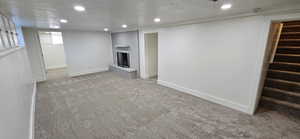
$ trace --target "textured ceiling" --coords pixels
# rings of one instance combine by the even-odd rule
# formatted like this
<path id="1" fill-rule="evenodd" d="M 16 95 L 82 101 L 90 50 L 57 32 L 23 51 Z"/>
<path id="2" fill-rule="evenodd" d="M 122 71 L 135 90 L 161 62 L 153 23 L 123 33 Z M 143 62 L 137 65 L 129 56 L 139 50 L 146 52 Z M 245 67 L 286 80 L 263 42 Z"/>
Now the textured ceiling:
<path id="1" fill-rule="evenodd" d="M 139 26 L 156 26 L 153 22 L 153 18 L 160 17 L 162 22 L 158 24 L 168 24 L 179 23 L 185 21 L 210 18 L 222 16 L 228 16 L 246 13 L 251 13 L 254 9 L 261 8 L 263 11 L 268 10 L 275 10 L 281 8 L 289 8 L 300 7 L 300 0 L 224 0 L 233 4 L 232 9 L 225 11 L 220 10 L 220 5 L 207 0 L 0 0 L 0 11 L 13 17 L 17 24 L 25 26 L 33 26 L 43 28 L 48 28 L 52 25 L 60 25 L 62 29 L 100 30 L 106 27 L 110 28 L 112 30 L 120 30 L 120 26 L 123 24 L 128 24 L 130 28 L 136 28 Z M 79 4 L 86 7 L 86 12 L 80 13 L 73 10 L 73 6 Z M 70 20 L 67 24 L 60 24 L 58 20 L 62 18 Z"/>

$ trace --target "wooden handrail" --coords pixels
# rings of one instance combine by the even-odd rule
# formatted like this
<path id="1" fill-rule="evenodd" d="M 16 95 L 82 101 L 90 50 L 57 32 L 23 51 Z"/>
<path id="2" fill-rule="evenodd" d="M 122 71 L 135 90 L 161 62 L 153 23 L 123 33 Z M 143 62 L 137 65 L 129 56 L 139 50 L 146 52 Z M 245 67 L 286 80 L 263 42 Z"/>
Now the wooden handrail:
<path id="1" fill-rule="evenodd" d="M 272 36 L 272 48 L 270 60 L 269 62 L 272 63 L 274 62 L 274 60 L 277 49 L 281 34 L 283 26 L 283 24 L 281 23 L 277 24 L 280 26 L 276 27 L 275 25 L 275 31 L 273 32 L 274 34 Z"/>

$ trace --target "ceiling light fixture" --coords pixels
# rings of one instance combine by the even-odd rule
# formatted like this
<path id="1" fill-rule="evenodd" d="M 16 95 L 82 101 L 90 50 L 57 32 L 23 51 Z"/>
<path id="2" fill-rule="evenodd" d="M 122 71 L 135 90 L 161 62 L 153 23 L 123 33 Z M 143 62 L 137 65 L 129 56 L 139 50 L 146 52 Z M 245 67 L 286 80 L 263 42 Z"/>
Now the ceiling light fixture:
<path id="1" fill-rule="evenodd" d="M 63 23 L 68 23 L 68 20 L 64 19 L 60 19 L 60 22 Z"/>
<path id="2" fill-rule="evenodd" d="M 86 10 L 84 6 L 79 5 L 75 5 L 77 6 L 74 6 L 74 10 L 79 11 L 77 12 L 82 12 Z"/>
<path id="3" fill-rule="evenodd" d="M 123 23 L 122 28 L 127 28 L 127 26 L 128 25 L 124 24 Z"/>
<path id="4" fill-rule="evenodd" d="M 110 30 L 108 28 L 104 28 L 105 33 L 106 32 Z"/>
<path id="5" fill-rule="evenodd" d="M 154 22 L 158 23 L 159 22 L 162 20 L 159 18 L 154 18 Z"/>
<path id="6" fill-rule="evenodd" d="M 228 3 L 224 4 L 221 6 L 222 11 L 223 10 L 227 10 L 231 8 L 232 6 L 232 4 Z"/>

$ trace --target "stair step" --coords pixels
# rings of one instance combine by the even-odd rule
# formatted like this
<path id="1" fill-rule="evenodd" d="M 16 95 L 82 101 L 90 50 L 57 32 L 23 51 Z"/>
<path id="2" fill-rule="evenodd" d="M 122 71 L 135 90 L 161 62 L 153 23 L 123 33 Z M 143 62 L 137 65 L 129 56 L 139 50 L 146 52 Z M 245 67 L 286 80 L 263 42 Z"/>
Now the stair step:
<path id="1" fill-rule="evenodd" d="M 299 110 L 300 110 L 300 105 L 298 104 L 291 103 L 286 101 L 283 101 L 268 97 L 262 96 L 262 99 L 273 103 L 285 106 Z"/>
<path id="2" fill-rule="evenodd" d="M 298 82 L 289 81 L 280 79 L 267 78 L 265 83 L 265 87 L 275 88 L 278 89 L 294 92 L 300 92 L 300 83 Z"/>
<path id="3" fill-rule="evenodd" d="M 280 89 L 267 87 L 264 87 L 264 90 L 269 90 L 270 91 L 277 92 L 292 96 L 296 97 L 300 97 L 300 92 L 293 92 Z M 300 101 L 299 102 L 300 104 Z"/>
<path id="4" fill-rule="evenodd" d="M 300 27 L 300 24 L 284 24 L 282 30 L 282 32 L 300 32 L 300 29 L 299 31 Z"/>
<path id="5" fill-rule="evenodd" d="M 280 40 L 288 40 L 286 41 L 290 40 L 288 41 L 294 41 L 289 39 L 299 39 L 300 37 L 300 32 L 282 32 L 280 38 Z"/>
<path id="6" fill-rule="evenodd" d="M 300 93 L 298 92 L 292 92 L 279 89 L 274 88 L 264 87 L 263 93 L 263 97 L 264 96 L 272 98 L 283 101 L 292 102 L 290 103 L 300 104 Z"/>
<path id="7" fill-rule="evenodd" d="M 300 47 L 294 46 L 278 46 L 277 49 L 300 49 Z"/>
<path id="8" fill-rule="evenodd" d="M 278 41 L 287 42 L 300 42 L 300 39 L 281 39 Z"/>
<path id="9" fill-rule="evenodd" d="M 300 21 L 290 21 L 286 22 L 283 22 L 284 25 L 299 25 L 300 23 Z"/>
<path id="10" fill-rule="evenodd" d="M 298 104 L 291 103 L 284 101 L 282 101 L 275 99 L 263 96 L 261 97 L 260 106 L 271 109 L 281 112 L 286 113 L 291 115 L 289 116 L 292 116 L 296 118 L 299 118 L 300 116 L 300 105 Z"/>
<path id="11" fill-rule="evenodd" d="M 292 71 L 296 72 L 300 71 L 300 64 L 295 63 L 279 62 L 273 62 L 275 63 L 271 63 L 269 67 L 269 69 L 275 70 L 279 70 Z"/>
<path id="12" fill-rule="evenodd" d="M 276 62 L 283 62 L 296 63 L 300 63 L 300 55 L 294 54 L 276 54 L 274 60 Z"/>
<path id="13" fill-rule="evenodd" d="M 299 48 L 300 46 L 299 44 L 299 46 L 295 45 L 278 45 L 277 49 L 278 48 L 285 48 L 287 47 L 292 48 L 290 47 Z"/>
<path id="14" fill-rule="evenodd" d="M 282 40 L 284 41 L 280 40 L 278 44 L 278 46 L 296 46 L 300 47 L 300 41 L 294 41 L 288 40 L 290 41 Z"/>
<path id="15" fill-rule="evenodd" d="M 277 54 L 275 55 L 284 56 L 296 57 L 300 57 L 300 55 L 298 54 Z"/>
<path id="16" fill-rule="evenodd" d="M 300 27 L 300 25 L 298 24 L 294 25 L 284 25 L 283 28 L 295 28 Z"/>
<path id="17" fill-rule="evenodd" d="M 279 47 L 278 46 L 277 51 L 276 53 L 283 54 L 300 54 L 300 47 Z"/>
<path id="18" fill-rule="evenodd" d="M 283 26 L 282 31 L 282 33 L 289 32 L 300 32 L 300 25 L 289 25 L 287 26 Z"/>
<path id="19" fill-rule="evenodd" d="M 281 35 L 300 35 L 300 32 L 282 32 Z"/>
<path id="20" fill-rule="evenodd" d="M 291 81 L 300 82 L 300 72 L 285 71 L 279 70 L 269 70 L 268 73 L 267 77 L 269 77 L 275 79 L 281 79 Z"/>

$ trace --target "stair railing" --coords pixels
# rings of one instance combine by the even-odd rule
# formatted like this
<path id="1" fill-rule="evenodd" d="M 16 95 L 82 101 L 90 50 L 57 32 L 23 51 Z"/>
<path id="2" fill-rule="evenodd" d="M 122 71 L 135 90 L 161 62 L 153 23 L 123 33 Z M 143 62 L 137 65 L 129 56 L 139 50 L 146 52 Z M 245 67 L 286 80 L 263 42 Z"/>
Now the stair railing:
<path id="1" fill-rule="evenodd" d="M 274 60 L 276 53 L 277 48 L 279 43 L 282 30 L 283 26 L 283 24 L 281 23 L 273 23 L 271 29 L 271 38 L 268 38 L 272 40 L 269 40 L 269 41 L 271 45 L 271 52 L 269 60 L 269 63 L 273 63 L 274 61 Z"/>

